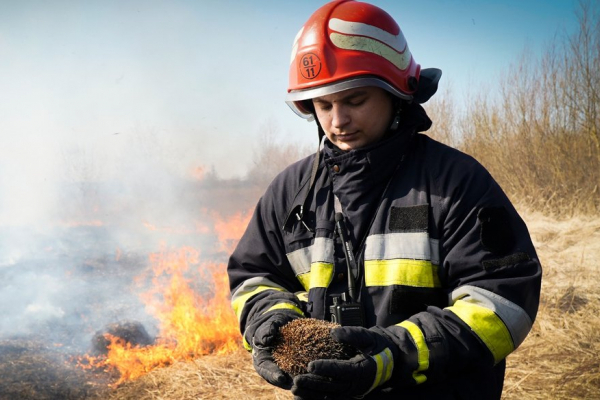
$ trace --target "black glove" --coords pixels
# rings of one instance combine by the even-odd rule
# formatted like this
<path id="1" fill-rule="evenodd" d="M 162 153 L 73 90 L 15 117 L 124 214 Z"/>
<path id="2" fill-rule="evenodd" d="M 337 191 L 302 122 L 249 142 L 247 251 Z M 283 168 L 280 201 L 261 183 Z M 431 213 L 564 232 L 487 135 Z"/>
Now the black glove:
<path id="1" fill-rule="evenodd" d="M 303 316 L 292 310 L 286 309 L 280 309 L 268 312 L 258 318 L 249 325 L 245 335 L 247 341 L 251 343 L 253 360 L 254 367 L 258 374 L 271 384 L 284 389 L 290 389 L 292 385 L 292 380 L 290 376 L 279 368 L 273 359 L 272 352 L 275 339 L 278 334 L 279 328 L 291 321 L 298 318 L 303 318 Z"/>
<path id="2" fill-rule="evenodd" d="M 318 360 L 310 362 L 308 366 L 308 373 L 294 377 L 292 391 L 296 400 L 307 399 L 340 399 L 359 398 L 363 396 L 390 379 L 394 368 L 394 359 L 399 351 L 397 347 L 380 328 L 374 327 L 370 329 L 349 326 L 332 329 L 331 334 L 334 340 L 353 346 L 359 350 L 359 354 L 349 360 Z"/>

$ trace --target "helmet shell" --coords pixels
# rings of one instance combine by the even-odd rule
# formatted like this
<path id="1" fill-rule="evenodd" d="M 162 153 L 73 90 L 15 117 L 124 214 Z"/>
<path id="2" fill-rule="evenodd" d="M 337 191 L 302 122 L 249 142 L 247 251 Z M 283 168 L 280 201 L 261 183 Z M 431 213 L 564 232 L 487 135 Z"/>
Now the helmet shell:
<path id="1" fill-rule="evenodd" d="M 310 111 L 303 106 L 302 101 L 356 87 L 367 86 L 379 86 L 389 91 L 398 97 L 410 101 L 418 86 L 420 67 L 413 58 L 401 29 L 392 17 L 385 11 L 371 4 L 350 0 L 335 0 L 321 7 L 311 16 L 296 36 L 292 51 L 290 67 L 288 93 L 286 100 L 295 112 L 304 117 L 309 117 Z"/>

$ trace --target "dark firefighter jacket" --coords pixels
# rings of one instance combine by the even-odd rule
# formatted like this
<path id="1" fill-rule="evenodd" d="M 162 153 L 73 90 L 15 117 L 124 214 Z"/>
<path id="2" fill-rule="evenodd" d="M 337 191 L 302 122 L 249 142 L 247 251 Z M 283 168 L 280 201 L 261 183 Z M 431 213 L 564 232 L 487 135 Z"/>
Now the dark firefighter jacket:
<path id="1" fill-rule="evenodd" d="M 334 229 L 334 194 L 339 198 L 359 266 L 357 285 L 366 316 L 366 327 L 377 325 L 384 328 L 404 353 L 412 354 L 410 383 L 395 373 L 387 383 L 370 394 L 368 398 L 451 399 L 500 399 L 504 375 L 505 357 L 521 344 L 530 330 L 537 312 L 541 281 L 541 267 L 525 225 L 499 186 L 485 169 L 471 157 L 415 132 L 412 126 L 369 148 L 340 153 L 326 139 L 314 188 L 309 195 L 303 223 L 289 213 L 304 201 L 314 155 L 292 165 L 277 176 L 259 202 L 247 229 L 230 259 L 228 267 L 233 307 L 238 317 L 242 334 L 252 318 L 282 307 L 294 309 L 308 317 L 330 319 L 331 296 L 347 290 L 347 277 L 342 245 Z M 248 338 L 243 342 L 250 351 Z"/>

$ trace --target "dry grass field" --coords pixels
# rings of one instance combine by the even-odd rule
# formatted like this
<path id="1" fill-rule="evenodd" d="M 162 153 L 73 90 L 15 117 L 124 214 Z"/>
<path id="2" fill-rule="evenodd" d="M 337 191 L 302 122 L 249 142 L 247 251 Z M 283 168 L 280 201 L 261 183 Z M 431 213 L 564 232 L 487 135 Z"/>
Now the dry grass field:
<path id="1" fill-rule="evenodd" d="M 563 221 L 528 211 L 522 215 L 527 222 L 544 268 L 544 275 L 540 310 L 532 332 L 519 349 L 508 358 L 508 368 L 503 399 L 600 399 L 600 280 L 598 273 L 600 266 L 600 217 L 575 217 Z M 114 400 L 259 399 L 291 399 L 290 394 L 264 383 L 254 372 L 249 355 L 243 351 L 225 356 L 207 356 L 191 362 L 179 363 L 153 371 L 137 380 L 99 394 L 99 398 Z"/>
<path id="2" fill-rule="evenodd" d="M 527 213 L 526 219 L 544 269 L 540 309 L 533 330 L 519 349 L 508 358 L 508 370 L 504 393 L 505 399 L 600 399 L 600 276 L 600 217 L 575 217 L 565 220 L 556 220 L 539 214 Z"/>
<path id="3" fill-rule="evenodd" d="M 426 134 L 472 155 L 487 168 L 520 211 L 529 228 L 544 270 L 540 307 L 533 329 L 522 345 L 508 357 L 503 399 L 600 399 L 600 73 L 600 0 L 582 0 L 578 12 L 579 30 L 557 35 L 546 52 L 537 57 L 527 52 L 501 77 L 499 96 L 476 91 L 462 104 L 454 104 L 451 91 L 437 95 L 425 105 L 434 125 Z M 73 185 L 66 186 L 65 221 L 87 221 L 76 231 L 78 240 L 48 240 L 44 252 L 54 246 L 69 255 L 82 282 L 92 275 L 102 273 L 102 285 L 96 285 L 89 294 L 78 288 L 75 295 L 92 298 L 100 306 L 112 299 L 103 291 L 105 280 L 127 281 L 124 271 L 146 265 L 138 255 L 120 260 L 120 243 L 114 263 L 103 255 L 96 261 L 86 240 L 103 245 L 111 227 L 133 227 L 140 223 L 132 207 L 162 211 L 154 218 L 170 220 L 156 233 L 173 235 L 173 240 L 187 243 L 198 231 L 206 242 L 213 229 L 203 223 L 236 212 L 230 223 L 214 222 L 220 246 L 214 253 L 230 253 L 245 224 L 242 211 L 251 207 L 278 170 L 311 151 L 286 140 L 279 142 L 274 134 L 277 127 L 267 125 L 260 129 L 267 134 L 258 141 L 253 167 L 249 167 L 246 178 L 226 181 L 199 168 L 193 180 L 177 177 L 172 186 L 178 189 L 166 196 L 146 194 L 146 184 L 131 185 L 126 181 L 98 186 L 94 172 L 97 164 L 83 152 L 73 166 Z M 292 399 L 291 393 L 266 384 L 254 371 L 249 354 L 242 349 L 230 354 L 201 356 L 191 361 L 170 363 L 200 352 L 184 351 L 185 357 L 167 358 L 169 366 L 150 370 L 143 362 L 145 375 L 116 386 L 118 372 L 105 372 L 96 364 L 85 370 L 77 364 L 73 347 L 55 343 L 36 331 L 31 338 L 0 338 L 0 400 L 105 400 Z M 172 276 L 185 283 L 180 264 L 167 260 L 165 267 L 157 268 L 159 278 Z M 177 210 L 173 211 L 171 201 L 178 196 L 177 207 L 198 213 L 200 203 L 202 223 L 195 226 Z M 128 240 L 137 248 L 138 240 L 154 242 L 156 227 L 144 223 L 144 234 Z M 161 297 L 151 290 L 150 299 L 188 298 L 175 285 Z M 46 271 L 51 262 L 40 255 L 28 268 L 37 273 L 38 264 Z M 222 288 L 209 286 L 216 293 L 229 293 L 225 281 Z M 238 334 L 233 324 L 215 323 L 220 327 L 233 327 L 230 339 Z M 187 309 L 206 310 L 192 301 Z M 229 298 L 222 296 L 225 310 L 230 311 Z M 158 145 L 158 158 L 167 156 Z M 14 271 L 5 268 L 1 279 Z M 97 215 L 108 216 L 106 221 L 96 220 Z M 132 187 L 132 200 L 124 197 Z M 198 326 L 207 331 L 204 318 Z M 154 162 L 153 149 L 147 155 Z"/>

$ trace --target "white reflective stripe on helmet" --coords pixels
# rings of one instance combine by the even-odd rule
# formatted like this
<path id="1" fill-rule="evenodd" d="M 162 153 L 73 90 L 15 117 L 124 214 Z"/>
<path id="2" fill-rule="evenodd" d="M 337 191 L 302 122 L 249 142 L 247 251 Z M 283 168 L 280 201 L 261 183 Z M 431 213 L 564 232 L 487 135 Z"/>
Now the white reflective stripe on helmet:
<path id="1" fill-rule="evenodd" d="M 330 39 L 335 46 L 346 50 L 363 51 L 375 54 L 384 58 L 396 66 L 399 70 L 405 70 L 410 64 L 412 55 L 409 50 L 405 39 L 401 32 L 397 36 L 375 26 L 363 23 L 342 20 L 333 18 L 329 22 L 329 28 L 335 31 L 330 34 Z"/>
<path id="2" fill-rule="evenodd" d="M 401 32 L 397 35 L 394 35 L 380 28 L 369 24 L 332 18 L 328 25 L 330 29 L 346 35 L 355 35 L 375 39 L 385 44 L 400 53 L 405 51 L 407 44 L 405 38 Z"/>

